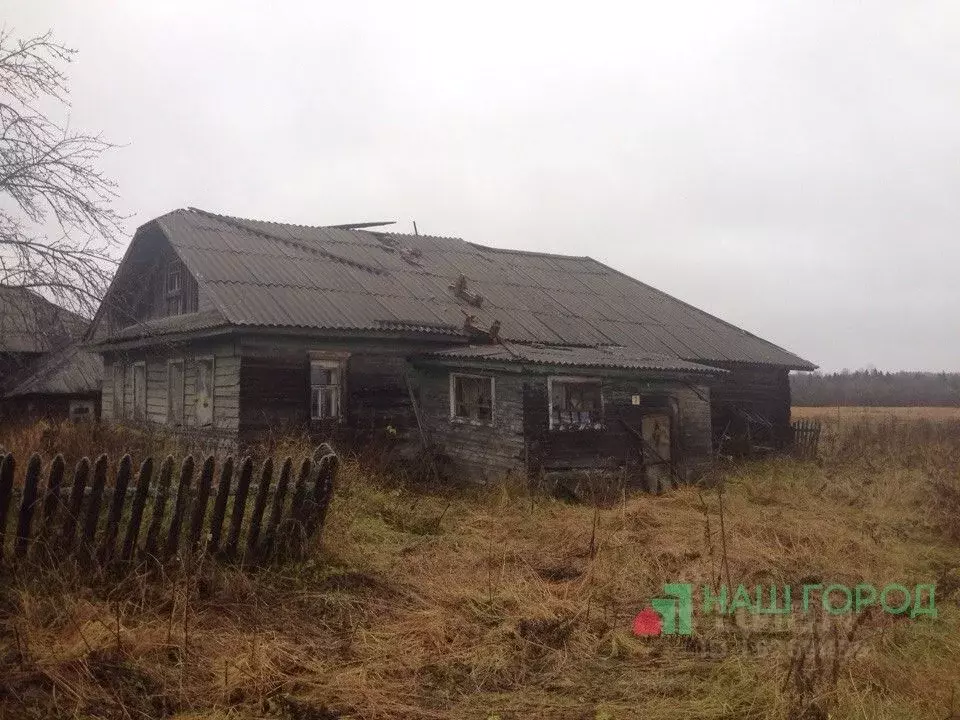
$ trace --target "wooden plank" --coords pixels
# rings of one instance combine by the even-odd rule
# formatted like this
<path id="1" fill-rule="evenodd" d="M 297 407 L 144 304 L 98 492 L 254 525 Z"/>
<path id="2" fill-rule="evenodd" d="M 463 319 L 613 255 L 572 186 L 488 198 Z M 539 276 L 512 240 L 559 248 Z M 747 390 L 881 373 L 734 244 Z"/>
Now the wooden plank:
<path id="1" fill-rule="evenodd" d="M 90 550 L 93 546 L 98 524 L 107 475 L 108 462 L 106 454 L 101 454 L 94 463 L 93 474 L 93 481 L 84 520 L 82 538 L 84 546 Z"/>
<path id="2" fill-rule="evenodd" d="M 276 541 L 277 532 L 281 521 L 293 464 L 292 458 L 288 456 L 283 463 L 280 476 L 274 496 L 265 536 L 262 557 L 271 557 Z"/>
<path id="3" fill-rule="evenodd" d="M 5 454 L 0 463 L 0 559 L 3 559 L 4 543 L 6 532 L 6 524 L 12 497 L 13 480 L 15 467 L 15 461 L 12 454 Z"/>
<path id="4" fill-rule="evenodd" d="M 173 467 L 173 458 L 169 454 L 164 460 L 160 469 L 157 495 L 155 500 L 150 524 L 145 545 L 145 552 L 156 557 L 159 553 L 159 538 L 164 515 L 169 496 Z"/>
<path id="5" fill-rule="evenodd" d="M 141 465 L 138 476 L 138 480 L 130 517 L 121 550 L 121 561 L 130 562 L 133 558 L 152 477 L 153 467 L 153 457 L 147 457 Z"/>
<path id="6" fill-rule="evenodd" d="M 188 533 L 189 548 L 195 553 L 199 548 L 200 539 L 210 494 L 215 467 L 215 459 L 211 454 L 205 461 L 201 472 L 201 476 L 195 501 Z"/>
<path id="7" fill-rule="evenodd" d="M 41 532 L 45 538 L 53 536 L 57 510 L 62 503 L 61 493 L 62 481 L 65 469 L 65 462 L 62 454 L 57 454 L 51 464 L 48 474 L 48 478 L 45 490 L 41 526 Z"/>
<path id="8" fill-rule="evenodd" d="M 69 554 L 73 548 L 85 491 L 90 472 L 90 460 L 84 456 L 77 464 L 74 472 L 70 495 L 62 529 L 62 538 L 61 542 L 62 550 L 65 555 Z"/>
<path id="9" fill-rule="evenodd" d="M 290 516 L 282 534 L 282 547 L 277 548 L 283 557 L 289 554 L 298 555 L 304 546 L 305 531 L 304 514 L 307 501 L 307 483 L 313 468 L 313 461 L 309 458 L 304 458 L 301 464 L 294 490 L 290 511 Z"/>
<path id="10" fill-rule="evenodd" d="M 112 560 L 124 505 L 127 498 L 127 491 L 132 471 L 132 461 L 129 454 L 125 454 L 120 461 L 115 479 L 112 501 L 108 513 L 106 530 L 100 548 L 100 558 L 101 564 L 107 564 Z"/>
<path id="11" fill-rule="evenodd" d="M 181 530 L 184 516 L 188 502 L 193 476 L 194 466 L 194 460 L 191 454 L 182 460 L 179 485 L 166 542 L 164 549 L 164 557 L 171 557 L 177 553 L 179 547 Z"/>
<path id="12" fill-rule="evenodd" d="M 235 555 L 240 535 L 253 468 L 252 458 L 246 457 L 242 463 L 240 477 L 237 485 L 228 537 L 224 552 L 227 558 L 231 558 Z"/>
<path id="13" fill-rule="evenodd" d="M 39 486 L 42 463 L 39 455 L 35 452 L 29 460 L 24 479 L 24 484 L 18 521 L 15 545 L 15 553 L 17 557 L 25 557 L 30 539 L 33 514 L 38 503 Z"/>
<path id="14" fill-rule="evenodd" d="M 333 453 L 324 456 L 322 463 L 322 468 L 315 487 L 315 508 L 313 517 L 307 526 L 307 534 L 310 538 L 318 530 L 322 531 L 334 490 L 336 476 L 339 464 L 339 457 Z"/>
<path id="15" fill-rule="evenodd" d="M 223 523 L 226 511 L 233 471 L 233 457 L 228 457 L 222 467 L 210 525 L 210 540 L 208 550 L 212 555 L 218 551 L 220 542 Z"/>
<path id="16" fill-rule="evenodd" d="M 247 555 L 255 559 L 257 546 L 259 540 L 263 514 L 266 508 L 273 471 L 273 460 L 269 456 L 263 464 L 259 486 L 248 531 L 247 542 Z"/>

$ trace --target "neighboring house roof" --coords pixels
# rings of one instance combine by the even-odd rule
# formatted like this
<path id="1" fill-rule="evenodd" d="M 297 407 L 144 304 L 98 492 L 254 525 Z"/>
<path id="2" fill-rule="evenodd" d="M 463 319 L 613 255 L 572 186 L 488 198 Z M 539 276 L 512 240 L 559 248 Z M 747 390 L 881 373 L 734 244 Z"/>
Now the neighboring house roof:
<path id="1" fill-rule="evenodd" d="M 83 349 L 77 344 L 73 344 L 51 353 L 36 362 L 26 371 L 14 378 L 4 397 L 12 397 L 41 394 L 80 394 L 100 392 L 103 378 L 103 362 L 98 354 Z"/>
<path id="2" fill-rule="evenodd" d="M 464 316 L 473 316 L 473 324 L 486 328 L 499 319 L 501 337 L 509 341 L 578 346 L 617 345 L 632 347 L 637 353 L 696 361 L 760 363 L 796 369 L 815 369 L 811 362 L 589 258 L 497 249 L 452 238 L 330 227 L 315 227 L 240 219 L 191 209 L 173 211 L 140 228 L 159 227 L 224 322 L 234 326 L 352 330 L 402 330 L 465 336 Z M 467 280 L 467 291 L 483 296 L 479 307 L 465 301 L 450 287 L 462 274 Z"/>
<path id="3" fill-rule="evenodd" d="M 423 354 L 422 357 L 446 360 L 487 362 L 496 363 L 517 363 L 586 368 L 602 368 L 710 374 L 726 373 L 724 370 L 665 356 L 656 356 L 640 353 L 634 349 L 619 347 L 582 347 L 522 345 L 514 343 L 499 343 L 497 344 L 456 346 Z"/>
<path id="4" fill-rule="evenodd" d="M 0 285 L 0 352 L 15 353 L 42 353 L 58 348 L 81 337 L 88 324 L 84 318 L 51 302 L 30 289 Z"/>

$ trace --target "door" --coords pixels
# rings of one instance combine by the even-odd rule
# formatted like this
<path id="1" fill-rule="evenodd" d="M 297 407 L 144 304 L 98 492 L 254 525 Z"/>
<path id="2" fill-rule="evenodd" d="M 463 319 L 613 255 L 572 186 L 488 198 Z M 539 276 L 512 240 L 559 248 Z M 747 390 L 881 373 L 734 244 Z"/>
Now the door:
<path id="1" fill-rule="evenodd" d="M 652 492 L 660 492 L 670 489 L 672 476 L 671 437 L 671 419 L 669 414 L 665 412 L 645 414 L 641 420 L 641 432 L 644 443 L 643 451 L 645 476 L 647 480 L 648 489 Z"/>
<path id="2" fill-rule="evenodd" d="M 196 421 L 199 427 L 209 426 L 213 425 L 213 358 L 197 359 L 195 395 Z"/>

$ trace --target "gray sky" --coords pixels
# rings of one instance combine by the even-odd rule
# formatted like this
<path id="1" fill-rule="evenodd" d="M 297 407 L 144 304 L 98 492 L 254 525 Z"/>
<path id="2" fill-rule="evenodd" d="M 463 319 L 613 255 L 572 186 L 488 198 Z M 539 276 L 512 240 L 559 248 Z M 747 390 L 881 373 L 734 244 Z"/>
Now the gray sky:
<path id="1" fill-rule="evenodd" d="M 103 163 L 119 184 L 122 211 L 132 214 L 130 228 L 174 208 L 190 205 L 236 215 L 317 224 L 396 218 L 400 230 L 452 235 L 489 245 L 592 256 L 831 369 L 852 368 L 960 370 L 960 242 L 960 3 L 915 0 L 855 2 L 845 0 L 591 3 L 317 2 L 143 2 L 0 0 L 5 24 L 22 35 L 53 28 L 60 40 L 80 50 L 72 68 L 72 124 L 124 144 Z"/>

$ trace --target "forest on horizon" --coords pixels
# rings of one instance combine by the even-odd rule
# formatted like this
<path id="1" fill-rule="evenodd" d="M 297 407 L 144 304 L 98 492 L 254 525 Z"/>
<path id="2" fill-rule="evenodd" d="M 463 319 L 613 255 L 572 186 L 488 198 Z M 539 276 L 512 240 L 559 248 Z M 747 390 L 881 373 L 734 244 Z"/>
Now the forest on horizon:
<path id="1" fill-rule="evenodd" d="M 911 372 L 907 371 L 888 372 L 867 369 L 854 371 L 843 370 L 835 373 L 791 373 L 790 380 L 793 406 L 960 406 L 960 373 Z"/>

